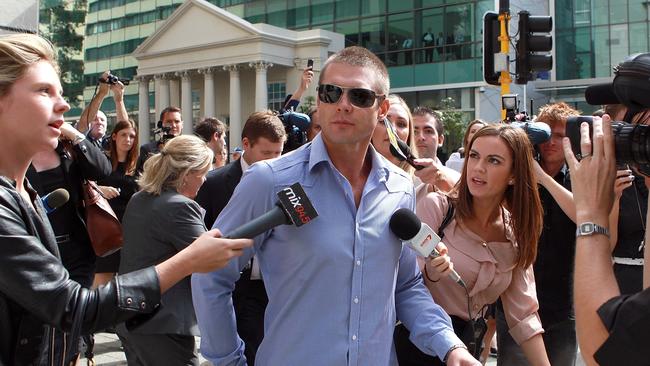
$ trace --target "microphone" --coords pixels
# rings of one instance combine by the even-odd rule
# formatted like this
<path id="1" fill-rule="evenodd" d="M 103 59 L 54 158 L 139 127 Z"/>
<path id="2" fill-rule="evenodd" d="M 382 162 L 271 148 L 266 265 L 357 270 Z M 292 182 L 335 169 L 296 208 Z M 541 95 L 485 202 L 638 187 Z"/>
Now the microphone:
<path id="1" fill-rule="evenodd" d="M 398 151 L 393 144 L 390 144 L 389 148 L 392 155 L 398 159 L 402 161 L 408 161 L 406 162 L 417 170 L 421 170 L 425 167 L 414 162 L 414 157 L 409 146 L 405 142 L 398 138 L 396 140 L 399 151 Z"/>
<path id="2" fill-rule="evenodd" d="M 298 182 L 293 184 L 277 193 L 279 200 L 271 210 L 251 221 L 235 229 L 223 238 L 233 239 L 244 238 L 251 239 L 266 231 L 280 225 L 294 225 L 298 227 L 308 223 L 319 215 L 318 214 L 308 198 L 302 187 Z"/>
<path id="3" fill-rule="evenodd" d="M 546 123 L 540 122 L 519 122 L 515 121 L 509 123 L 511 126 L 523 129 L 527 134 L 530 141 L 532 145 L 536 145 L 545 142 L 549 140 L 551 136 L 551 132 L 550 127 Z"/>
<path id="4" fill-rule="evenodd" d="M 59 188 L 42 197 L 41 196 L 41 201 L 44 208 L 47 214 L 50 214 L 58 208 L 64 205 L 69 199 L 69 195 L 68 191 L 63 188 Z"/>
<path id="5" fill-rule="evenodd" d="M 436 257 L 441 256 L 437 250 L 436 246 L 441 240 L 439 236 L 426 223 L 422 223 L 420 219 L 411 210 L 404 208 L 399 208 L 391 217 L 389 224 L 391 231 L 400 239 L 417 252 L 423 257 Z M 452 269 L 451 273 L 449 274 L 450 278 L 464 288 L 467 286 L 456 271 Z"/>

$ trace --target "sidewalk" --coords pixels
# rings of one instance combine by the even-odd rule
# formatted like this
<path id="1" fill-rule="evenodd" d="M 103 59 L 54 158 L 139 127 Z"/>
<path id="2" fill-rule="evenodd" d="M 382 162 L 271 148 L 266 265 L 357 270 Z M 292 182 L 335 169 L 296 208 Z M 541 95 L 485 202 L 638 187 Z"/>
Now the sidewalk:
<path id="1" fill-rule="evenodd" d="M 117 336 L 111 333 L 96 333 L 95 338 L 94 359 L 97 366 L 125 366 L 127 365 L 125 356 L 121 348 L 120 342 Z M 212 365 L 199 354 L 201 366 L 208 366 Z M 496 359 L 491 356 L 487 363 L 490 366 L 496 366 Z M 200 338 L 196 337 L 197 350 L 199 348 Z M 81 365 L 86 365 L 86 361 L 82 357 Z"/>

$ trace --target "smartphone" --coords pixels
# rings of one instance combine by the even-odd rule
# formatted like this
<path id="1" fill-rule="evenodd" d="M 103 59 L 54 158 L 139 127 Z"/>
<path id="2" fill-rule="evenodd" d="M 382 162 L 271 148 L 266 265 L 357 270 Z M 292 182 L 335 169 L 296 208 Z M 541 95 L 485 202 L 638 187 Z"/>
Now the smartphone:
<path id="1" fill-rule="evenodd" d="M 314 62 L 313 59 L 308 59 L 307 62 L 307 69 L 309 69 L 313 70 L 313 66 Z"/>

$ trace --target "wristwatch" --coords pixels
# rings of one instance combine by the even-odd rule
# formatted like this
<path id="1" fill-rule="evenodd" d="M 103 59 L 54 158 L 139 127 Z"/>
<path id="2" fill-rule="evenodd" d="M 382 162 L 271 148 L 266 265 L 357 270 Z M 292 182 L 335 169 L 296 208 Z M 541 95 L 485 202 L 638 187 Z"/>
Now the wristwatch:
<path id="1" fill-rule="evenodd" d="M 606 235 L 609 239 L 610 235 L 609 229 L 599 225 L 592 222 L 585 222 L 577 226 L 576 237 L 587 236 L 598 234 Z"/>

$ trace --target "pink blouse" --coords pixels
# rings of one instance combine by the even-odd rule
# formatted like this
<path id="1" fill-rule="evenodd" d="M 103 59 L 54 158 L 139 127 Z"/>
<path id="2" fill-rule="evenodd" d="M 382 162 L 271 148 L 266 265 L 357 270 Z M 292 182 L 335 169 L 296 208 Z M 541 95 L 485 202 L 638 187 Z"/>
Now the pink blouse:
<path id="1" fill-rule="evenodd" d="M 470 308 L 474 319 L 485 305 L 494 303 L 500 296 L 503 304 L 506 320 L 513 338 L 519 345 L 537 334 L 544 333 L 538 314 L 538 303 L 532 265 L 525 270 L 515 266 L 517 246 L 510 225 L 506 225 L 506 242 L 485 242 L 481 237 L 453 219 L 444 230 L 443 242 L 448 248 L 448 252 L 455 269 L 467 285 L 470 296 Z M 435 301 L 450 314 L 468 320 L 466 291 L 446 275 L 437 282 L 428 281 L 423 271 L 424 280 Z M 435 231 L 439 228 L 449 206 L 446 196 L 437 192 L 431 192 L 417 202 L 417 216 Z M 509 222 L 510 213 L 504 209 L 504 221 Z M 424 266 L 424 258 L 417 257 L 422 270 Z M 432 268 L 427 268 L 431 276 Z"/>

